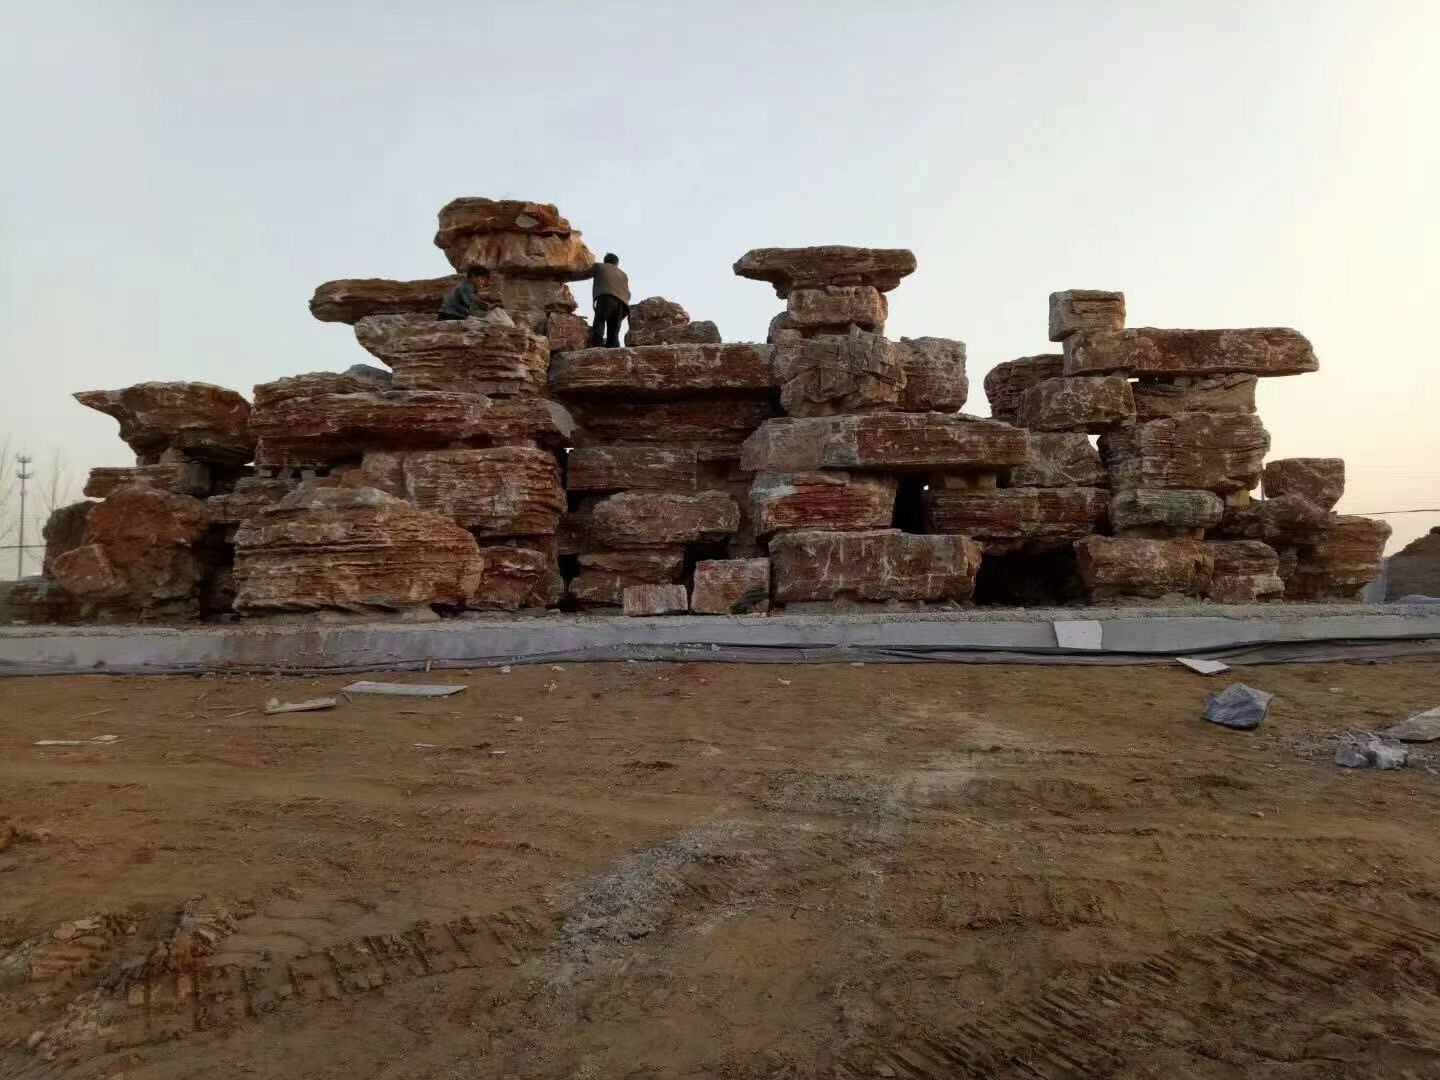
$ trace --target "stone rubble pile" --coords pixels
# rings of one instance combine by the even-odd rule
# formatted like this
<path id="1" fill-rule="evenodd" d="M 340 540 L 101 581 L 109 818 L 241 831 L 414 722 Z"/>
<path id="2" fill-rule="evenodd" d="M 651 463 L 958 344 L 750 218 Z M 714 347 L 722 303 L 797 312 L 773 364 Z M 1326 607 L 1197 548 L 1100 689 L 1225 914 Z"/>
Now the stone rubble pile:
<path id="1" fill-rule="evenodd" d="M 414 281 L 350 279 L 320 285 L 309 306 L 320 321 L 351 323 L 358 345 L 383 365 L 295 375 L 254 386 L 253 399 L 203 383 L 151 383 L 75 396 L 117 420 L 136 464 L 93 469 L 82 502 L 57 511 L 46 528 L 44 573 L 11 588 L 11 609 L 21 622 L 178 620 L 207 617 L 416 617 L 555 608 L 641 616 L 961 603 L 1039 604 L 1180 597 L 1221 601 L 1353 599 L 1376 574 L 1388 526 L 1333 512 L 1345 482 L 1338 459 L 1263 460 L 1270 440 L 1255 414 L 1256 379 L 1316 370 L 1310 343 L 1292 330 L 1127 330 L 1121 293 L 1075 290 L 1051 296 L 1049 336 L 1063 351 L 999 364 L 984 379 L 992 417 L 967 415 L 966 345 L 943 337 L 887 339 L 888 296 L 917 266 L 910 251 L 833 246 L 750 251 L 733 266 L 737 275 L 770 283 L 784 303 L 763 344 L 722 342 L 717 326 L 658 296 L 634 304 L 624 348 L 594 350 L 567 283 L 587 275 L 595 257 L 554 205 L 463 197 L 441 209 L 435 243 L 457 271 L 476 261 L 493 268 L 493 311 L 480 318 L 438 322 L 434 313 L 456 276 Z"/>

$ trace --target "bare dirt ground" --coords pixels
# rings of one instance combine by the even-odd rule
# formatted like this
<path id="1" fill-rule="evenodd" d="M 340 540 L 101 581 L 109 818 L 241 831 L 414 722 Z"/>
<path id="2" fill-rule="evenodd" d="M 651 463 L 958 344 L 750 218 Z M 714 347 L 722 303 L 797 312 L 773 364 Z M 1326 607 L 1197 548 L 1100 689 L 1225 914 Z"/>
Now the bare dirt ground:
<path id="1" fill-rule="evenodd" d="M 265 717 L 255 706 L 334 692 L 349 679 L 48 677 L 0 683 L 0 1076 L 168 1080 L 210 1078 L 1135 1077 L 1440 1077 L 1440 778 L 1426 770 L 1344 772 L 1330 763 L 1334 735 L 1347 726 L 1376 727 L 1440 703 L 1440 664 L 1406 663 L 1245 668 L 1238 677 L 1278 695 L 1265 726 L 1247 734 L 1200 723 L 1201 695 L 1226 683 L 1170 667 L 571 665 L 398 676 L 398 681 L 466 682 L 467 692 L 446 700 L 358 698 L 331 711 Z M 36 739 L 119 735 L 111 744 L 36 748 Z"/>

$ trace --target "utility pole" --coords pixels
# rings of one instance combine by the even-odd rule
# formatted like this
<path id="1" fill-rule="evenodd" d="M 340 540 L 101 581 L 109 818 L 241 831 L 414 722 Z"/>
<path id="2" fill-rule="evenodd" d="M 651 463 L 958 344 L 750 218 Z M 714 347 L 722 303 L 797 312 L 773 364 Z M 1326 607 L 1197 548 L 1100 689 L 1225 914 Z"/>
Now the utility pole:
<path id="1" fill-rule="evenodd" d="M 33 475 L 26 467 L 33 462 L 33 458 L 22 454 L 17 456 L 18 469 L 17 477 L 20 482 L 19 493 L 19 537 L 17 551 L 17 563 L 16 580 L 24 577 L 23 559 L 26 548 L 26 517 L 27 482 Z"/>

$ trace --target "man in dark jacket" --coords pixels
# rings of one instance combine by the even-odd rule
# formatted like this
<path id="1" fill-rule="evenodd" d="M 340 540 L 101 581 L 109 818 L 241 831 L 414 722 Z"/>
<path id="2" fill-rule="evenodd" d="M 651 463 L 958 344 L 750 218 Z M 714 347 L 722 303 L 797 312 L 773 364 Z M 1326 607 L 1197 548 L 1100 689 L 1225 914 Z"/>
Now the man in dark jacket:
<path id="1" fill-rule="evenodd" d="M 437 316 L 439 320 L 458 320 L 481 316 L 500 305 L 500 296 L 491 291 L 491 278 L 488 268 L 482 265 L 473 265 L 466 268 L 464 278 L 445 294 Z"/>
<path id="2" fill-rule="evenodd" d="M 616 348 L 620 346 L 620 325 L 628 317 L 630 294 L 628 277 L 619 267 L 618 256 L 607 252 L 602 263 L 596 263 L 583 277 L 593 278 L 593 304 L 594 314 L 590 343 L 592 347 Z"/>

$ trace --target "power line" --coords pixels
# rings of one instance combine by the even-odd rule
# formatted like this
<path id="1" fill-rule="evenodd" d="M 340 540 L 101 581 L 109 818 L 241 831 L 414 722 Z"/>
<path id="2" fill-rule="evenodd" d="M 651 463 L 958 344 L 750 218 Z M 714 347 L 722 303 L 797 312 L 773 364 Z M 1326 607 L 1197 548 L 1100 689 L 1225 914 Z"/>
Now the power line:
<path id="1" fill-rule="evenodd" d="M 1359 516 L 1386 516 L 1403 514 L 1424 513 L 1440 513 L 1440 507 L 1435 508 L 1426 508 L 1380 511 L 1364 511 L 1354 512 Z"/>

